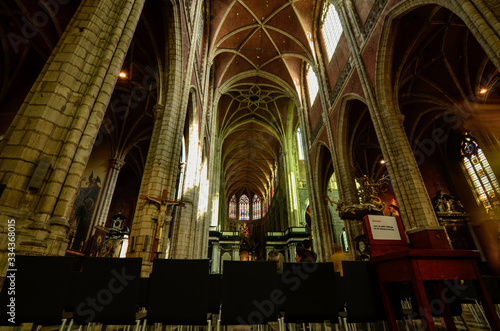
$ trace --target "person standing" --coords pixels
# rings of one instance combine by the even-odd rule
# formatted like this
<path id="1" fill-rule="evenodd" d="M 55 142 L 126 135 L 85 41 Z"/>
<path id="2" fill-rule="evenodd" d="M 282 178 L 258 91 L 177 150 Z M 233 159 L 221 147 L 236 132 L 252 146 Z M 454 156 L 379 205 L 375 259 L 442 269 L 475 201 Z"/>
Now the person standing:
<path id="1" fill-rule="evenodd" d="M 348 255 L 344 252 L 341 246 L 337 243 L 336 242 L 333 246 L 334 251 L 329 260 L 333 263 L 335 272 L 340 272 L 340 275 L 343 276 L 342 261 L 346 261 L 350 259 L 349 258 Z"/>

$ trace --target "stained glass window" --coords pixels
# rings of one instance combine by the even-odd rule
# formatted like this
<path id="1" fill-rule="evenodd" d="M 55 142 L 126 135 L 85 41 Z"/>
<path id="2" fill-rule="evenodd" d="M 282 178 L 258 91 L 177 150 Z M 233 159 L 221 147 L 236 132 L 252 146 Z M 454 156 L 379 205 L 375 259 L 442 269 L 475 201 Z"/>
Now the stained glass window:
<path id="1" fill-rule="evenodd" d="M 467 134 L 463 139 L 461 153 L 462 153 L 464 166 L 469 177 L 469 182 L 479 203 L 481 203 L 489 214 L 495 214 L 500 213 L 500 202 L 498 198 L 500 188 L 497 180 L 484 154 L 473 137 Z"/>
<path id="2" fill-rule="evenodd" d="M 234 219 L 236 219 L 236 197 L 234 194 L 230 200 L 229 207 L 229 218 Z"/>
<path id="3" fill-rule="evenodd" d="M 253 215 L 252 219 L 260 219 L 261 217 L 261 202 L 258 196 L 256 195 L 254 195 L 253 200 Z"/>
<path id="4" fill-rule="evenodd" d="M 327 3 L 324 10 L 324 22 L 321 29 L 325 43 L 327 52 L 328 60 L 331 60 L 337 46 L 339 40 L 343 31 L 340 18 L 333 4 Z"/>
<path id="5" fill-rule="evenodd" d="M 240 198 L 239 203 L 239 219 L 242 220 L 249 220 L 250 213 L 250 206 L 249 199 L 247 195 L 243 194 Z"/>

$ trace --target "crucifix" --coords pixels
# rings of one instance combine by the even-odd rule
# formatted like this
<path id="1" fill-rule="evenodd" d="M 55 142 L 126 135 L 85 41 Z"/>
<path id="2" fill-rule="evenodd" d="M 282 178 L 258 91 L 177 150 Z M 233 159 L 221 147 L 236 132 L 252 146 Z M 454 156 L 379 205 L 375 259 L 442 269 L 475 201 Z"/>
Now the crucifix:
<path id="1" fill-rule="evenodd" d="M 156 219 L 156 227 L 154 236 L 152 254 L 151 258 L 152 260 L 157 257 L 161 254 L 161 242 L 163 231 L 165 221 L 170 221 L 171 217 L 166 214 L 168 206 L 177 206 L 184 207 L 185 205 L 184 203 L 177 201 L 171 201 L 166 199 L 167 195 L 167 190 L 163 190 L 161 198 L 148 196 L 143 194 L 140 195 L 139 198 L 150 202 L 158 205 L 159 207 L 158 215 Z"/>

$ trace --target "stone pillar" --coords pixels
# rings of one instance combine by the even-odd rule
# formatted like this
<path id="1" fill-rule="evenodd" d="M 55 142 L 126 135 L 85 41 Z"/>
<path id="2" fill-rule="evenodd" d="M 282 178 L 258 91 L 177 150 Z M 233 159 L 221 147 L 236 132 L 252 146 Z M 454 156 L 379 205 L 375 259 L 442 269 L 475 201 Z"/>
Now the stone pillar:
<path id="1" fill-rule="evenodd" d="M 297 243 L 289 243 L 288 246 L 288 256 L 286 257 L 288 262 L 297 262 L 295 261 L 296 253 Z"/>
<path id="2" fill-rule="evenodd" d="M 358 193 L 354 179 L 354 175 L 350 169 L 348 161 L 349 159 L 348 153 L 351 151 L 346 151 L 343 141 L 339 141 L 338 156 L 337 161 L 338 169 L 336 178 L 342 177 L 342 181 L 338 181 L 339 193 L 339 201 L 343 201 L 348 205 L 359 203 Z M 344 223 L 348 242 L 351 252 L 354 252 L 352 256 L 358 253 L 351 249 L 355 249 L 355 243 L 354 239 L 358 236 L 362 234 L 362 230 L 357 220 L 352 220 L 344 219 Z"/>
<path id="3" fill-rule="evenodd" d="M 208 173 L 208 179 L 210 183 L 209 193 L 209 207 L 205 218 L 207 223 L 211 226 L 219 226 L 219 231 L 223 232 L 223 224 L 219 224 L 219 213 L 221 197 L 220 196 L 221 167 L 221 150 L 222 144 L 221 139 L 217 136 L 211 137 Z M 213 121 L 213 125 L 215 126 L 217 121 Z M 224 202 L 228 205 L 228 200 Z"/>
<path id="4" fill-rule="evenodd" d="M 218 226 L 218 206 L 219 200 L 218 187 L 218 181 L 214 182 L 216 179 L 220 179 L 220 170 L 215 170 L 216 165 L 213 159 L 209 158 L 203 161 L 207 162 L 207 178 L 200 178 L 200 180 L 208 180 L 207 197 L 207 210 L 203 215 L 197 214 L 197 226 L 195 234 L 195 242 L 194 246 L 195 250 L 194 257 L 198 259 L 207 258 L 208 254 L 209 234 L 209 230 L 210 226 Z M 213 98 L 209 97 L 213 95 L 213 86 L 211 83 L 211 76 L 213 62 L 208 62 L 207 56 L 206 70 L 204 70 L 205 76 L 205 81 L 203 90 L 201 94 L 203 99 L 203 108 L 201 128 L 212 127 L 210 132 L 215 133 L 217 131 L 211 126 L 219 123 L 214 116 L 217 112 L 213 111 Z M 204 130 L 200 135 L 200 149 L 203 150 L 205 148 L 213 150 L 212 142 L 218 140 L 215 135 L 207 137 L 209 142 L 209 146 L 204 146 L 205 138 L 208 131 Z M 213 194 L 215 185 L 217 188 L 216 194 Z M 221 146 L 217 146 L 219 150 L 217 155 L 220 155 L 220 150 Z M 215 119 L 210 122 L 210 118 Z M 214 171 L 217 176 L 213 176 Z M 211 112 L 211 116 L 207 115 Z M 220 161 L 218 166 L 220 169 Z M 200 199 L 199 194 L 197 199 Z M 214 160 L 221 160 L 217 158 Z M 215 221 L 211 218 L 214 217 Z"/>
<path id="5" fill-rule="evenodd" d="M 320 202 L 318 202 L 317 190 L 314 179 L 313 172 L 311 164 L 310 151 L 311 146 L 310 139 L 311 135 L 306 112 L 307 107 L 297 104 L 297 110 L 299 114 L 299 118 L 300 122 L 303 142 L 303 146 L 305 150 L 305 157 L 306 175 L 307 181 L 310 185 L 307 185 L 308 193 L 310 203 L 311 217 L 311 225 L 316 228 L 318 224 L 312 221 L 321 217 L 320 210 Z M 320 256 L 317 249 L 315 245 L 316 241 L 313 241 L 313 249 L 318 255 L 318 262 L 320 262 Z M 292 258 L 291 262 L 295 262 L 295 247 L 294 249 Z M 333 245 L 333 236 L 331 236 L 332 243 Z M 313 227 L 312 231 L 315 231 Z"/>
<path id="6" fill-rule="evenodd" d="M 402 116 L 397 116 L 398 111 L 391 105 L 381 102 L 380 106 L 376 99 L 373 87 L 360 54 L 360 50 L 348 21 L 347 15 L 342 0 L 328 0 L 336 6 L 343 28 L 350 47 L 356 69 L 358 73 L 371 117 L 387 167 L 401 211 L 401 217 L 405 226 L 406 230 L 417 227 L 424 226 L 439 225 L 432 205 L 402 124 Z"/>
<path id="7" fill-rule="evenodd" d="M 267 261 L 269 257 L 269 253 L 274 250 L 274 247 L 272 246 L 266 246 L 266 254 L 265 258 Z"/>
<path id="8" fill-rule="evenodd" d="M 148 197 L 163 197 L 169 200 L 174 200 L 175 186 L 179 169 L 178 164 L 181 151 L 182 129 L 185 122 L 190 79 L 185 79 L 186 75 L 191 76 L 192 71 L 191 54 L 189 58 L 187 68 L 184 68 L 183 57 L 183 52 L 187 50 L 183 48 L 182 11 L 178 2 L 174 1 L 172 5 L 172 19 L 168 21 L 168 34 L 167 72 L 163 73 L 162 80 L 161 100 L 165 100 L 165 105 L 158 105 L 155 109 L 155 121 L 140 190 L 141 195 Z M 143 261 L 142 275 L 146 276 L 152 271 L 152 262 L 151 257 L 153 246 L 153 240 L 157 226 L 157 220 L 171 214 L 171 206 L 155 203 L 150 200 L 139 199 L 136 208 L 131 237 L 134 241 L 134 247 L 130 247 L 128 256 L 135 257 L 142 257 Z M 169 232 L 169 224 L 163 224 L 163 232 Z M 170 252 L 176 243 L 170 242 Z M 177 222 L 178 218 L 171 221 Z"/>
<path id="9" fill-rule="evenodd" d="M 239 245 L 236 245 L 232 246 L 232 260 L 235 261 L 239 261 L 239 251 L 240 247 Z"/>
<path id="10" fill-rule="evenodd" d="M 164 190 L 166 190 L 167 175 L 169 172 L 169 148 L 173 142 L 168 127 L 165 122 L 168 122 L 168 116 L 164 105 L 159 104 L 154 107 L 155 121 L 140 190 L 142 196 L 149 197 L 157 199 L 164 196 Z M 157 203 L 146 198 L 137 200 L 136 211 L 131 231 L 131 244 L 128 249 L 127 257 L 141 257 L 143 260 L 143 275 L 145 276 L 151 272 L 152 264 L 152 259 L 153 242 L 157 226 L 157 221 L 162 217 L 167 218 L 167 211 L 171 210 L 164 204 Z M 163 225 L 163 233 L 168 232 L 169 223 Z M 173 193 L 167 191 L 167 197 Z"/>
<path id="11" fill-rule="evenodd" d="M 352 25 L 357 38 L 359 38 L 362 43 L 365 39 L 365 38 L 362 32 L 360 20 L 356 10 L 352 2 L 352 0 L 344 0 L 347 8 L 347 12 L 349 16 Z"/>
<path id="12" fill-rule="evenodd" d="M 295 227 L 300 226 L 300 211 L 298 194 L 297 190 L 299 171 L 296 166 L 296 160 L 298 153 L 295 149 L 296 136 L 296 132 L 291 120 L 286 123 L 286 136 L 284 140 L 285 168 L 285 172 L 287 176 L 287 193 L 286 195 L 288 207 L 288 222 L 287 227 Z M 293 118 L 293 113 L 295 110 L 294 103 L 290 102 L 288 109 L 288 114 L 287 118 Z"/>
<path id="13" fill-rule="evenodd" d="M 182 193 L 181 200 L 184 204 L 183 208 L 176 207 L 176 218 L 174 221 L 172 235 L 172 244 L 170 252 L 170 257 L 176 259 L 182 259 L 193 258 L 194 251 L 197 209 L 195 202 L 198 196 L 199 190 L 200 166 L 201 162 L 200 157 L 201 153 L 199 141 L 198 120 L 198 114 L 193 111 L 190 116 L 191 118 L 191 123 L 189 123 L 189 135 L 186 140 L 189 142 L 186 153 L 186 163 L 184 179 L 182 188 L 180 188 Z"/>
<path id="14" fill-rule="evenodd" d="M 103 186 L 103 191 L 96 218 L 97 220 L 97 225 L 104 227 L 107 220 L 108 215 L 110 206 L 113 196 L 120 170 L 125 163 L 123 160 L 114 158 L 109 160 L 109 167 L 107 176 Z"/>
<path id="15" fill-rule="evenodd" d="M 318 203 L 317 210 L 318 214 L 312 220 L 312 233 L 314 249 L 318 256 L 318 262 L 326 262 L 333 252 L 333 237 L 332 226 L 326 204 L 327 203 L 323 196 L 319 196 L 320 192 L 326 194 L 318 187 L 314 191 Z M 329 114 L 329 103 L 327 97 L 326 77 L 323 66 L 315 65 L 313 69 L 317 77 L 319 89 L 319 95 L 322 107 L 322 116 L 327 134 L 334 170 L 338 168 L 336 165 L 337 161 L 335 142 L 332 126 Z M 311 184 L 314 186 L 324 185 L 316 180 L 316 181 Z M 323 62 L 321 58 L 320 52 L 318 52 L 319 61 Z"/>
<path id="16" fill-rule="evenodd" d="M 79 185 L 118 76 L 142 11 L 145 0 L 112 0 L 104 2 L 97 0 L 84 0 L 81 4 L 53 51 L 37 80 L 29 93 L 0 145 L 0 183 L 6 187 L 0 198 L 0 232 L 4 233 L 7 219 L 15 219 L 17 239 L 16 254 L 29 254 L 64 255 L 68 244 L 67 231 L 69 226 L 68 219 L 78 191 Z M 39 173 L 34 170 L 44 157 L 50 162 L 48 169 Z M 35 173 L 39 179 L 38 183 L 29 183 Z M 0 255 L 5 256 L 5 245 L 0 244 Z"/>
<path id="17" fill-rule="evenodd" d="M 168 258 L 179 259 L 185 259 L 192 258 L 192 250 L 194 243 L 194 223 L 193 215 L 196 215 L 196 210 L 194 210 L 193 202 L 187 199 L 187 197 L 183 197 L 182 200 L 185 206 L 177 209 L 176 215 L 173 225 L 171 246 L 170 253 Z"/>
<path id="18" fill-rule="evenodd" d="M 199 168 L 201 151 L 199 141 L 200 135 L 198 129 L 198 113 L 194 111 L 198 110 L 197 98 L 193 95 L 192 99 L 194 108 L 191 114 L 191 123 L 189 123 L 189 144 L 187 154 L 186 176 L 184 182 L 183 193 L 181 199 L 185 205 L 185 207 L 177 209 L 175 220 L 173 218 L 170 257 L 179 259 L 192 258 L 195 252 L 194 246 L 195 240 L 198 189 L 200 169 Z M 180 58 L 176 65 L 180 71 L 175 73 L 180 76 L 179 83 L 182 89 L 180 95 L 171 95 L 172 98 L 181 98 L 175 102 L 179 104 L 176 129 L 178 131 L 171 138 L 169 142 L 172 155 L 180 155 L 180 142 L 182 139 L 182 128 L 184 128 L 186 116 L 190 95 L 191 79 L 186 77 L 192 77 L 194 70 L 197 40 L 198 36 L 202 31 L 198 29 L 201 15 L 197 14 L 193 22 L 193 34 L 191 34 L 190 48 L 188 50 L 183 46 L 182 52 L 188 51 L 187 62 L 185 73 L 182 72 L 184 64 Z M 192 4 L 197 6 L 196 13 L 201 12 L 203 1 L 196 1 Z M 177 27 L 180 33 L 185 34 L 181 25 Z M 175 190 L 171 182 L 169 186 L 171 190 Z M 176 170 L 179 168 L 172 164 L 172 168 Z M 180 16 L 182 12 L 178 7 Z"/>
<path id="19" fill-rule="evenodd" d="M 212 245 L 212 254 L 211 269 L 211 273 L 214 274 L 219 274 L 221 271 L 220 267 L 221 261 L 221 251 L 220 246 L 218 242 L 213 242 Z"/>
<path id="20" fill-rule="evenodd" d="M 493 0 L 452 0 L 453 5 L 461 18 L 462 18 L 497 69 L 500 70 L 500 7 L 497 1 Z"/>

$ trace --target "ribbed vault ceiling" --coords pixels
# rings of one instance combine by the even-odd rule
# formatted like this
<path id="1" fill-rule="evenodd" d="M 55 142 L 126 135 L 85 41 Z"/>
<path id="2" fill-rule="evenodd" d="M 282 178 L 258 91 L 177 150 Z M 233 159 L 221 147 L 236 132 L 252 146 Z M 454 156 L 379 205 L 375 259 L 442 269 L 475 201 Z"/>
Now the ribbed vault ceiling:
<path id="1" fill-rule="evenodd" d="M 312 44 L 313 20 L 316 9 L 316 0 L 269 0 L 265 1 L 245 0 L 217 0 L 211 2 L 211 52 L 214 64 L 215 83 L 219 93 L 217 108 L 219 121 L 219 134 L 224 140 L 222 147 L 222 169 L 224 176 L 227 197 L 244 193 L 265 197 L 270 185 L 275 164 L 283 147 L 285 138 L 294 132 L 298 124 L 296 104 L 298 99 L 297 92 L 300 88 L 300 72 L 304 62 L 315 58 Z"/>
<path id="2" fill-rule="evenodd" d="M 432 137 L 432 132 L 437 129 L 453 130 L 460 134 L 470 130 L 492 129 L 497 115 L 500 102 L 499 86 L 500 78 L 499 73 L 470 30 L 460 18 L 445 8 L 434 5 L 420 7 L 400 19 L 393 60 L 393 86 L 398 92 L 400 109 L 405 117 L 404 125 L 411 144 L 414 149 L 418 148 L 417 142 Z M 466 126 L 457 118 L 468 121 Z M 458 116 L 454 120 L 451 114 Z M 487 93 L 480 93 L 483 88 Z"/>

